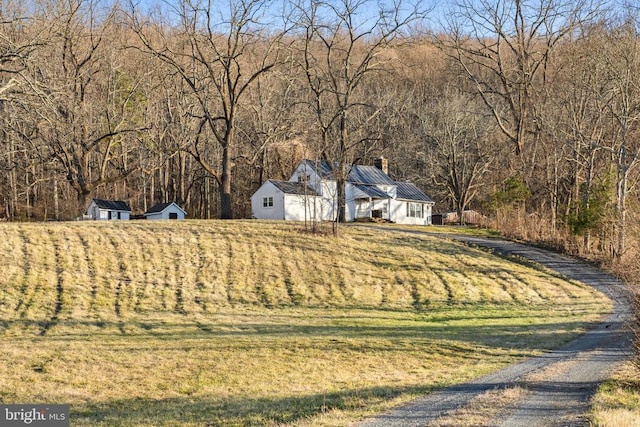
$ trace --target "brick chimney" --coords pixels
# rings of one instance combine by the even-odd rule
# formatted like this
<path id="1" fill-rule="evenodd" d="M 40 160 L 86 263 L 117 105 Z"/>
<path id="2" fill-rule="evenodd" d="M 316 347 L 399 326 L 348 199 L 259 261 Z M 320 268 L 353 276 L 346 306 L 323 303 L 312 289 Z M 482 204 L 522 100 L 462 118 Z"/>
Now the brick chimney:
<path id="1" fill-rule="evenodd" d="M 376 167 L 388 175 L 388 159 L 387 159 L 382 156 L 380 156 L 374 160 L 374 166 Z"/>

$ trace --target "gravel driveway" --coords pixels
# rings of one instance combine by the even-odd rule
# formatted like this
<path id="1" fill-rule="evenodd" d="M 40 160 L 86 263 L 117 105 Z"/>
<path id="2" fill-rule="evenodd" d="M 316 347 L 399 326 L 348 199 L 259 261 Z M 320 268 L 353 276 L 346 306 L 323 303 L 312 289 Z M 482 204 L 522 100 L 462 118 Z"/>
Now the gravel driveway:
<path id="1" fill-rule="evenodd" d="M 583 282 L 597 289 L 611 298 L 614 304 L 612 312 L 604 318 L 599 326 L 553 352 L 515 364 L 470 382 L 450 387 L 430 394 L 380 415 L 357 424 L 358 427 L 433 426 L 483 425 L 490 426 L 589 426 L 590 399 L 601 382 L 608 378 L 614 367 L 630 355 L 631 342 L 625 326 L 631 314 L 625 295 L 624 285 L 615 278 L 588 264 L 576 259 L 509 241 L 456 235 L 432 234 L 437 237 L 451 238 L 475 246 L 489 248 L 502 255 L 515 255 L 543 265 L 563 275 Z"/>

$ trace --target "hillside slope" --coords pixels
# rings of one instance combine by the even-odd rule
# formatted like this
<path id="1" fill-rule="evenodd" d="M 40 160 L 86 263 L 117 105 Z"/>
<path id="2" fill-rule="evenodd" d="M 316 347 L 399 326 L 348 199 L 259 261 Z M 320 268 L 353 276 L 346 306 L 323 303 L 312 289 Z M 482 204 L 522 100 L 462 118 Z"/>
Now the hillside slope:
<path id="1" fill-rule="evenodd" d="M 343 227 L 341 239 L 304 233 L 298 225 L 245 221 L 129 222 L 100 223 L 0 224 L 0 347 L 0 402 L 42 402 L 71 404 L 73 426 L 329 425 L 344 426 L 361 415 L 375 412 L 432 390 L 485 374 L 514 361 L 552 349 L 593 325 L 610 306 L 608 299 L 587 286 L 529 266 L 506 261 L 481 250 L 431 237 L 402 235 L 373 228 Z"/>
<path id="2" fill-rule="evenodd" d="M 422 308 L 444 304 L 493 303 L 564 303 L 590 295 L 592 290 L 576 282 L 569 282 L 540 271 L 504 261 L 479 250 L 432 238 L 399 236 L 371 230 L 346 229 L 340 239 L 301 233 L 295 226 L 254 222 L 204 222 L 156 222 L 100 223 L 4 224 L 0 225 L 1 285 L 5 290 L 0 306 L 4 319 L 112 319 L 150 311 L 173 311 L 177 313 L 207 313 L 223 306 L 230 307 L 245 304 L 269 307 L 312 306 Z"/>

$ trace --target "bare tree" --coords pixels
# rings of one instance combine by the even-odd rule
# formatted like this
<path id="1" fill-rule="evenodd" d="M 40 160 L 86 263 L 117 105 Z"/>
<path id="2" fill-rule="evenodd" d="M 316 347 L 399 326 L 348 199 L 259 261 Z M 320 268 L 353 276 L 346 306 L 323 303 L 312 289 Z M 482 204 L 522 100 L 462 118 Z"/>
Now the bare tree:
<path id="1" fill-rule="evenodd" d="M 427 13 L 419 4 L 411 5 L 399 0 L 387 6 L 371 0 L 311 0 L 299 2 L 298 8 L 300 15 L 299 22 L 305 35 L 301 63 L 311 95 L 310 108 L 315 117 L 322 159 L 332 168 L 337 185 L 337 222 L 345 221 L 345 182 L 354 161 L 354 148 L 379 139 L 379 133 L 371 131 L 370 123 L 376 120 L 381 111 L 381 106 L 370 103 L 362 89 L 365 82 L 376 74 L 388 70 L 388 65 L 394 58 L 390 51 L 393 46 L 403 41 L 404 31 L 409 30 L 411 24 L 419 22 Z"/>
<path id="2" fill-rule="evenodd" d="M 137 145 L 137 133 L 144 128 L 143 110 L 145 101 L 138 82 L 134 76 L 123 71 L 123 51 L 118 48 L 118 29 L 114 22 L 115 8 L 103 9 L 100 2 L 91 0 L 71 0 L 66 2 L 44 3 L 38 17 L 40 23 L 48 28 L 48 43 L 30 69 L 34 90 L 33 96 L 35 100 L 25 113 L 37 126 L 38 137 L 43 141 L 42 155 L 55 158 L 60 172 L 77 193 L 79 213 L 85 208 L 88 200 L 100 186 L 122 181 L 138 169 L 132 154 Z"/>
<path id="3" fill-rule="evenodd" d="M 636 21 L 626 23 L 611 32 L 608 52 L 606 56 L 607 83 L 603 92 L 606 108 L 613 122 L 613 126 L 610 143 L 607 148 L 611 151 L 616 170 L 616 243 L 613 255 L 619 259 L 625 255 L 627 245 L 626 241 L 627 225 L 628 195 L 637 182 L 633 183 L 631 178 L 640 165 L 640 84 L 636 78 L 640 70 L 640 42 L 638 37 Z"/>
<path id="4" fill-rule="evenodd" d="M 436 38 L 436 42 L 468 78 L 492 115 L 502 133 L 508 138 L 517 154 L 521 154 L 527 147 L 531 134 L 538 130 L 536 106 L 542 94 L 553 59 L 553 54 L 561 41 L 572 36 L 575 30 L 589 22 L 600 12 L 592 0 L 461 0 L 458 7 L 449 16 L 445 32 Z"/>
<path id="5" fill-rule="evenodd" d="M 276 21 L 267 18 L 269 3 L 265 0 L 231 0 L 221 3 L 205 0 L 180 0 L 175 6 L 167 5 L 173 12 L 172 18 L 179 23 L 176 27 L 169 23 L 144 21 L 136 8 L 132 6 L 132 24 L 143 45 L 143 51 L 154 56 L 172 68 L 185 82 L 189 93 L 196 101 L 191 115 L 198 123 L 196 141 L 182 148 L 194 157 L 209 174 L 214 177 L 220 189 L 221 218 L 232 218 L 232 177 L 234 162 L 238 112 L 248 89 L 263 75 L 270 71 L 280 60 L 281 51 L 277 48 L 287 29 L 275 30 Z M 221 151 L 219 159 L 210 157 L 209 137 L 211 136 Z"/>
<path id="6" fill-rule="evenodd" d="M 555 202 L 552 212 L 552 220 L 555 225 L 557 217 L 563 218 L 570 231 L 582 237 L 581 250 L 587 252 L 591 251 L 592 233 L 603 225 L 595 213 L 605 207 L 596 205 L 596 184 L 605 182 L 608 178 L 610 161 L 604 148 L 610 135 L 608 115 L 601 91 L 605 86 L 607 67 L 601 56 L 608 50 L 606 25 L 594 25 L 584 32 L 580 40 L 562 45 L 559 55 L 563 58 L 563 68 L 548 88 L 552 96 L 547 97 L 551 100 L 545 109 L 541 111 L 541 116 L 550 140 L 546 145 L 547 157 L 554 162 L 549 185 Z M 601 232 L 600 244 L 605 236 Z"/>
<path id="7" fill-rule="evenodd" d="M 22 179 L 20 171 L 29 171 L 33 165 L 29 154 L 33 148 L 28 136 L 26 142 L 23 137 L 32 133 L 28 124 L 24 123 L 15 112 L 21 110 L 21 106 L 27 105 L 32 83 L 26 71 L 34 53 L 44 45 L 43 28 L 38 28 L 29 14 L 26 1 L 3 1 L 0 5 L 0 169 L 2 177 L 0 181 L 0 191 L 3 195 L 3 207 L 4 217 L 14 219 L 18 209 L 20 192 L 30 206 L 29 194 L 33 181 Z M 19 183 L 25 184 L 21 190 Z"/>
<path id="8" fill-rule="evenodd" d="M 423 122 L 426 147 L 425 151 L 431 160 L 430 175 L 435 185 L 446 190 L 446 197 L 455 208 L 461 224 L 464 220 L 463 212 L 476 197 L 478 193 L 488 182 L 488 176 L 497 153 L 496 144 L 491 143 L 493 127 L 479 110 L 474 110 L 474 103 L 466 97 L 449 90 L 430 109 L 423 112 L 424 116 Z"/>

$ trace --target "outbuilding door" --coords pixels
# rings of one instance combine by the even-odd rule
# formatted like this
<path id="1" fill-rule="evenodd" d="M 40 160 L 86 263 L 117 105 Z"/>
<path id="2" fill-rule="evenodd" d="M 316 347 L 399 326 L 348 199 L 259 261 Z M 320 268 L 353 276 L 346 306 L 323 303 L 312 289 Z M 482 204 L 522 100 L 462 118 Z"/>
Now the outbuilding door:
<path id="1" fill-rule="evenodd" d="M 172 220 L 177 220 L 178 218 L 178 214 L 175 212 L 170 212 L 169 215 L 169 219 Z"/>

